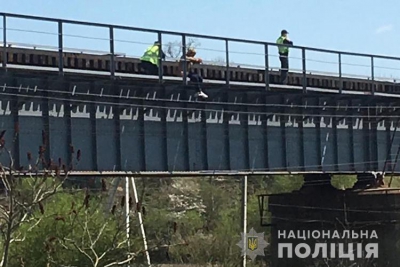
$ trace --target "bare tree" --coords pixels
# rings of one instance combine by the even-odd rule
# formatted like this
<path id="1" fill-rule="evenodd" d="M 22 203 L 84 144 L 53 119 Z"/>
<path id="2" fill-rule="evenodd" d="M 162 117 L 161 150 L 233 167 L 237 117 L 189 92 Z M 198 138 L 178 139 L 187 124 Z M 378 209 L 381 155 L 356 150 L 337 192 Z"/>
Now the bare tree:
<path id="1" fill-rule="evenodd" d="M 104 215 L 102 206 L 107 202 L 103 198 L 104 194 L 90 195 L 88 190 L 86 190 L 83 201 L 77 208 L 74 207 L 75 203 L 71 203 L 71 212 L 74 216 L 64 221 L 71 230 L 65 232 L 65 236 L 56 237 L 63 248 L 67 250 L 74 250 L 88 260 L 93 267 L 102 266 L 108 267 L 125 264 L 133 260 L 136 254 L 129 252 L 128 240 L 125 236 L 126 232 L 125 217 L 123 209 L 125 201 L 124 198 L 119 206 L 114 205 L 111 211 L 112 215 L 111 217 Z M 79 237 L 70 234 L 72 230 L 79 233 Z M 52 259 L 51 254 L 48 258 L 54 263 L 58 263 Z M 108 245 L 104 247 L 105 239 Z M 66 213 L 61 217 L 67 218 Z M 103 191 L 106 191 L 105 187 L 103 185 Z M 104 179 L 101 183 L 105 184 Z"/>
<path id="2" fill-rule="evenodd" d="M 72 202 L 70 210 L 64 210 L 64 214 L 58 214 L 56 218 L 57 223 L 61 223 L 58 227 L 58 235 L 49 237 L 46 246 L 47 256 L 48 262 L 55 266 L 65 265 L 72 258 L 65 258 L 64 254 L 69 253 L 77 258 L 80 254 L 80 263 L 87 266 L 97 267 L 100 266 L 107 267 L 123 265 L 134 261 L 146 251 L 141 248 L 141 242 L 140 237 L 131 235 L 127 238 L 126 229 L 125 197 L 119 198 L 108 213 L 104 213 L 104 206 L 107 205 L 107 192 L 105 180 L 102 180 L 102 193 L 91 193 L 86 189 L 84 194 L 72 196 L 70 195 L 63 196 L 72 199 L 81 198 L 81 203 Z M 130 197 L 129 205 L 132 215 L 137 207 Z M 158 245 L 147 249 L 149 250 L 161 249 L 164 245 Z M 182 245 L 184 244 L 174 244 L 167 247 Z M 57 204 L 53 208 L 58 209 Z M 134 225 L 129 225 L 130 229 Z"/>
<path id="3" fill-rule="evenodd" d="M 183 53 L 182 48 L 183 50 L 182 42 L 180 41 L 172 41 L 174 42 L 169 42 L 165 45 L 164 46 L 164 51 L 167 56 L 168 57 L 175 60 L 179 60 Z M 224 66 L 226 65 L 226 61 L 225 57 L 220 56 L 213 59 L 209 62 L 209 63 L 213 65 Z M 186 45 L 187 48 L 191 47 L 193 48 L 197 48 L 201 46 L 201 44 L 197 39 L 193 38 L 188 38 Z M 238 65 L 230 60 L 230 64 Z"/>
<path id="4" fill-rule="evenodd" d="M 167 56 L 168 57 L 177 60 L 181 57 L 183 53 L 182 49 L 183 49 L 182 41 L 175 41 L 171 42 L 168 42 L 164 47 L 164 51 Z M 200 46 L 201 44 L 197 39 L 193 38 L 188 38 L 186 42 L 186 46 L 187 48 L 191 47 L 196 48 Z"/>
<path id="5" fill-rule="evenodd" d="M 53 196 L 61 189 L 64 182 L 68 176 L 68 168 L 63 164 L 59 158 L 59 165 L 55 164 L 45 158 L 45 152 L 48 141 L 44 132 L 42 132 L 43 142 L 39 149 L 39 155 L 36 161 L 33 161 L 31 153 L 27 153 L 29 163 L 28 170 L 28 177 L 20 177 L 23 168 L 15 166 L 11 152 L 6 146 L 6 142 L 4 138 L 6 130 L 0 132 L 0 153 L 6 155 L 9 162 L 6 167 L 4 163 L 0 163 L 0 179 L 4 187 L 4 191 L 3 200 L 0 204 L 0 230 L 3 240 L 1 248 L 1 257 L 0 267 L 7 267 L 9 262 L 10 245 L 15 242 L 21 242 L 26 238 L 19 230 L 21 225 L 27 223 L 33 228 L 37 226 L 41 221 L 42 217 L 33 215 L 35 210 L 40 210 L 39 214 L 44 214 L 44 202 Z M 17 126 L 12 144 L 14 144 L 19 131 Z M 36 174 L 32 175 L 31 173 L 39 173 L 39 168 L 41 174 Z M 62 168 L 64 173 L 60 175 Z"/>
<path id="6" fill-rule="evenodd" d="M 221 57 L 217 57 L 212 60 L 211 61 L 212 64 L 219 65 L 223 66 L 226 65 L 226 59 L 224 57 L 220 56 Z"/>

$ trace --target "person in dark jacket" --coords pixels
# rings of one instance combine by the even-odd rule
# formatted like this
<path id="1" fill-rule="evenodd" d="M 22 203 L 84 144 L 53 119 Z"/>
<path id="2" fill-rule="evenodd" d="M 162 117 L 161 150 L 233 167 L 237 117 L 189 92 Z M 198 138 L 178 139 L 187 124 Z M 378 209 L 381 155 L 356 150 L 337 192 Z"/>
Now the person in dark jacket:
<path id="1" fill-rule="evenodd" d="M 278 46 L 279 53 L 279 57 L 281 64 L 281 73 L 280 80 L 281 84 L 287 84 L 287 76 L 289 69 L 289 59 L 288 61 L 289 53 L 289 47 L 285 46 Z M 281 32 L 281 36 L 277 39 L 277 44 L 281 44 L 293 46 L 293 42 L 289 40 L 288 36 L 288 32 L 286 30 L 282 30 Z"/>

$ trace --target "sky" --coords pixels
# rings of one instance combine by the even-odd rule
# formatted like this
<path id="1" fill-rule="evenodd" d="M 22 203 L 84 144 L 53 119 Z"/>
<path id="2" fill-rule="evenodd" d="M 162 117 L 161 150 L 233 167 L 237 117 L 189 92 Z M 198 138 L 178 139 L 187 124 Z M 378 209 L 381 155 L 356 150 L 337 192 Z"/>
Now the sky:
<path id="1" fill-rule="evenodd" d="M 381 2 L 374 0 L 209 0 L 196 1 L 170 0 L 166 1 L 156 0 L 120 0 L 116 1 L 106 0 L 70 0 L 66 1 L 54 0 L 1 0 L 1 12 L 40 16 L 102 23 L 180 32 L 271 42 L 275 42 L 282 29 L 288 29 L 290 38 L 295 45 L 370 54 L 376 54 L 400 57 L 399 43 L 400 39 L 400 17 L 397 12 L 400 8 L 400 0 L 386 0 Z M 57 45 L 57 24 L 9 18 L 7 22 L 7 40 L 11 43 L 18 43 L 53 46 Z M 108 29 L 70 25 L 64 25 L 64 47 L 79 49 L 109 51 L 108 35 Z M 158 37 L 154 34 L 116 30 L 114 35 L 116 40 L 115 47 L 116 52 L 132 56 L 140 56 L 149 45 Z M 229 61 L 244 66 L 248 65 L 264 66 L 263 46 L 237 43 L 229 43 Z M 307 52 L 307 69 L 314 72 L 322 71 L 337 72 L 338 66 L 338 56 L 334 54 Z M 197 49 L 199 57 L 206 61 L 215 61 L 225 58 L 225 43 L 221 41 L 212 41 L 204 39 L 196 39 L 200 44 Z M 363 58 L 346 56 L 341 60 L 345 64 L 342 68 L 344 74 L 370 75 L 370 58 Z M 400 62 L 378 59 L 375 62 L 375 76 L 400 78 Z M 291 53 L 291 68 L 301 68 L 300 51 L 293 49 Z M 275 46 L 269 49 L 271 66 L 279 67 Z M 163 44 L 180 41 L 180 36 L 163 35 Z"/>

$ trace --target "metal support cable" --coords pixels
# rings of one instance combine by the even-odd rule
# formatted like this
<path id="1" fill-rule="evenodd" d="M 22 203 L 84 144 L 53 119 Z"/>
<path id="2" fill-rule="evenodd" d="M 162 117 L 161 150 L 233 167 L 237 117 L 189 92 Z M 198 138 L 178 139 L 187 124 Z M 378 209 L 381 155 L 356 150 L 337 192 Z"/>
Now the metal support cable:
<path id="1" fill-rule="evenodd" d="M 278 107 L 293 108 L 316 109 L 326 110 L 327 109 L 332 109 L 336 111 L 347 111 L 351 109 L 357 110 L 368 109 L 388 110 L 393 111 L 400 109 L 400 106 L 377 106 L 373 107 L 369 106 L 355 105 L 351 106 L 347 105 L 340 106 L 340 105 L 333 106 L 329 105 L 310 105 L 306 104 L 302 105 L 294 104 L 276 104 L 238 103 L 212 102 L 206 101 L 202 101 L 203 104 L 218 105 L 240 106 L 251 107 Z M 23 91 L 27 93 L 31 91 L 34 92 L 48 92 L 54 94 L 83 96 L 85 97 L 90 96 L 101 97 L 105 99 L 119 99 L 140 100 L 144 99 L 141 97 L 129 96 L 103 95 L 91 94 L 87 92 L 85 93 L 81 93 L 73 91 L 72 93 L 67 91 L 40 88 L 36 87 L 32 88 L 28 87 L 23 87 L 9 86 L 5 84 L 2 87 L 0 84 L 0 89 L 3 89 L 3 92 L 8 89 L 20 92 Z M 177 99 L 178 100 L 171 99 L 145 98 L 146 101 L 153 102 L 180 103 L 193 104 L 197 102 L 187 100 Z M 11 93 L 8 95 L 19 96 L 17 95 L 34 98 L 35 96 L 21 94 L 19 93 Z M 353 116 L 357 118 L 370 117 L 379 116 L 377 115 L 360 115 Z M 330 116 L 329 114 L 313 114 L 314 116 L 319 117 Z M 386 115 L 382 118 L 396 118 L 400 116 L 388 116 Z M 100 101 L 89 101 L 89 103 L 104 103 Z M 351 117 L 344 115 L 334 115 L 338 117 Z M 258 112 L 248 112 L 251 114 L 263 114 Z M 222 112 L 218 110 L 204 109 L 207 111 L 215 111 Z M 299 114 L 283 113 L 289 115 L 294 115 L 299 116 Z M 129 88 L 128 86 L 124 86 L 125 90 Z M 237 112 L 242 113 L 241 110 Z M 307 116 L 311 114 L 304 114 Z M 230 111 L 235 113 L 236 111 Z"/>
<path id="2" fill-rule="evenodd" d="M 58 101 L 67 101 L 75 103 L 86 104 L 91 104 L 106 105 L 123 107 L 127 108 L 129 107 L 159 109 L 164 109 L 183 110 L 191 112 L 198 111 L 204 111 L 220 113 L 237 114 L 256 115 L 279 116 L 302 117 L 300 118 L 309 117 L 318 117 L 341 118 L 375 118 L 379 119 L 400 118 L 400 115 L 361 115 L 348 115 L 328 114 L 324 115 L 312 113 L 283 113 L 271 111 L 272 112 L 256 111 L 232 111 L 224 109 L 221 110 L 206 108 L 205 109 L 197 108 L 173 107 L 160 105 L 143 104 L 123 103 L 117 103 L 101 101 L 85 100 L 81 99 L 81 100 L 62 97 L 44 96 L 26 95 L 28 94 L 8 93 L 0 92 L 0 95 L 5 96 L 16 96 L 30 98 L 42 99 L 46 99 Z M 142 99 L 146 101 L 161 102 L 167 102 L 163 100 Z"/>
<path id="3" fill-rule="evenodd" d="M 6 31 L 14 31 L 21 32 L 34 33 L 58 36 L 58 33 L 52 32 L 33 30 L 22 29 L 16 28 L 9 28 L 7 27 Z M 80 35 L 63 33 L 63 36 L 68 37 L 86 39 L 99 40 L 106 41 L 110 41 L 110 38 L 99 37 L 95 37 Z M 122 39 L 115 38 L 115 42 L 125 43 L 146 45 L 150 45 L 153 43 L 147 42 L 134 41 Z M 260 53 L 230 50 L 229 53 L 231 54 L 250 55 L 265 56 L 265 54 L 260 52 Z M 336 61 L 324 61 L 316 59 L 311 58 L 307 58 L 307 62 L 313 62 L 320 63 L 337 65 L 339 63 Z M 344 66 L 352 66 L 369 68 L 372 66 L 368 64 L 364 64 L 348 63 L 342 62 L 341 64 Z M 204 47 L 200 47 L 196 50 L 210 51 L 215 52 L 225 53 L 225 50 L 221 49 L 210 48 Z M 400 70 L 400 68 L 389 67 L 383 66 L 374 66 L 374 68 L 384 69 L 391 70 Z M 183 46 L 177 43 L 171 43 L 167 44 L 176 47 L 183 48 Z M 302 60 L 302 57 L 290 56 L 291 59 Z M 279 57 L 278 55 L 274 54 L 270 54 L 269 57 Z M 5 28 L 0 27 L 1 30 Z"/>

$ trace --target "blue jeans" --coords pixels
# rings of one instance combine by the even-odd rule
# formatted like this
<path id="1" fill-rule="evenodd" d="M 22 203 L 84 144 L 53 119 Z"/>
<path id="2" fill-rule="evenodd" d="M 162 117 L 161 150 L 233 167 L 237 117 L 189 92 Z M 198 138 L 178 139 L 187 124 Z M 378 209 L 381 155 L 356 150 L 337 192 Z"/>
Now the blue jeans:
<path id="1" fill-rule="evenodd" d="M 199 91 L 200 93 L 201 91 L 201 85 L 203 81 L 203 79 L 199 74 L 195 73 L 190 73 L 186 76 L 191 79 L 189 80 L 196 85 Z"/>

